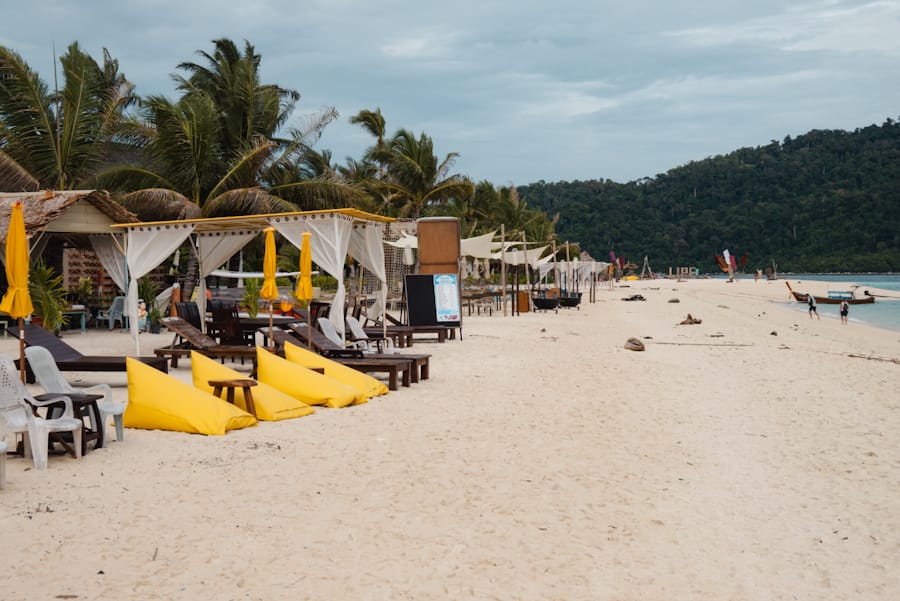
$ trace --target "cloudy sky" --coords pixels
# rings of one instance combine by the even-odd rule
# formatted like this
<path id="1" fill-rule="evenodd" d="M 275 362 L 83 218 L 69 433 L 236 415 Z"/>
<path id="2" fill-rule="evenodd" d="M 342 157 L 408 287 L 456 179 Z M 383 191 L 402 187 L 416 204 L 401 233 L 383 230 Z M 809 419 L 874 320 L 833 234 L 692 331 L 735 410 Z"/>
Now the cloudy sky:
<path id="1" fill-rule="evenodd" d="M 19 52 L 47 81 L 52 82 L 54 44 L 58 55 L 74 40 L 97 58 L 106 47 L 141 94 L 160 93 L 175 97 L 170 77 L 180 61 L 198 61 L 196 50 L 212 50 L 211 40 L 227 36 L 242 46 L 246 39 L 262 54 L 262 81 L 298 90 L 302 96 L 296 116 L 334 105 L 342 117 L 328 128 L 317 147 L 331 149 L 337 162 L 360 157 L 373 139 L 347 119 L 360 110 L 381 108 L 390 134 L 401 127 L 433 137 L 436 154 L 460 153 L 454 171 L 499 185 L 608 178 L 620 182 L 654 176 L 685 163 L 817 129 L 853 129 L 900 116 L 900 0 L 739 0 L 696 0 L 678 3 L 661 0 L 457 0 L 450 2 L 387 0 L 262 0 L 238 3 L 219 0 L 39 0 L 0 0 L 0 13 L 12 17 L 0 31 L 0 43 Z"/>

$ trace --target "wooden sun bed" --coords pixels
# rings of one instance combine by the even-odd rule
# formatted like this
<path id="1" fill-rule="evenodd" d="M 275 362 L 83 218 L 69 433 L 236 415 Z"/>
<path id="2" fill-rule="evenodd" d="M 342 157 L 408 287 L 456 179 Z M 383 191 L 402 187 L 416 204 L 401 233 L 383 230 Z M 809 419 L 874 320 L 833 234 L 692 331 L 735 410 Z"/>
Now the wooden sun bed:
<path id="1" fill-rule="evenodd" d="M 25 341 L 27 346 L 40 346 L 48 349 L 61 371 L 110 372 L 126 372 L 126 356 L 112 356 L 84 355 L 55 335 L 39 326 L 31 324 L 25 324 Z M 168 373 L 168 363 L 165 357 L 153 356 L 140 356 L 135 358 L 165 373 Z M 17 338 L 20 332 L 16 326 L 9 326 L 9 333 Z M 30 383 L 35 381 L 30 369 L 26 364 L 27 378 Z"/>

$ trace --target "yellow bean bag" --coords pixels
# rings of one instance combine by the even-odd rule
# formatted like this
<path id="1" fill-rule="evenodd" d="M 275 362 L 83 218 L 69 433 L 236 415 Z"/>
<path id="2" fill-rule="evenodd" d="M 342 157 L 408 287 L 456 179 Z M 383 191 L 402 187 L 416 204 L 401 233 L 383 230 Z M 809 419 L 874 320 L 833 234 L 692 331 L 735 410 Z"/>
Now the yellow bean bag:
<path id="1" fill-rule="evenodd" d="M 214 435 L 222 435 L 228 430 L 257 425 L 257 419 L 243 410 L 141 362 L 129 357 L 126 361 L 129 401 L 124 414 L 124 426 L 132 428 L 165 430 Z"/>
<path id="2" fill-rule="evenodd" d="M 292 343 L 286 343 L 284 346 L 285 358 L 289 361 L 307 368 L 320 367 L 325 369 L 325 375 L 358 389 L 365 397 L 370 398 L 388 393 L 388 387 L 379 380 L 355 369 L 348 367 L 314 352 L 310 351 Z"/>
<path id="3" fill-rule="evenodd" d="M 315 372 L 277 356 L 262 348 L 257 347 L 257 377 L 259 381 L 270 385 L 290 396 L 310 405 L 324 405 L 333 409 L 367 402 L 366 397 L 356 389 L 327 376 Z"/>
<path id="4" fill-rule="evenodd" d="M 274 421 L 301 417 L 314 413 L 313 408 L 267 384 L 258 383 L 251 391 L 257 418 L 264 421 Z M 211 380 L 249 379 L 246 375 L 230 368 L 200 353 L 192 352 L 191 357 L 192 378 L 195 388 L 211 393 L 214 388 L 207 383 Z M 235 390 L 235 404 L 246 411 L 246 405 L 243 390 Z"/>

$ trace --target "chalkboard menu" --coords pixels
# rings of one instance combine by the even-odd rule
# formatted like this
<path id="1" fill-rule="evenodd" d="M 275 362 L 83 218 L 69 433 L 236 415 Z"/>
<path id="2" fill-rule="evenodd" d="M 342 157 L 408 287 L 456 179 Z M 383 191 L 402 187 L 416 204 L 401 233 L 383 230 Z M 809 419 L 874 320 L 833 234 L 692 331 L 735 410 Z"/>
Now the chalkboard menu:
<path id="1" fill-rule="evenodd" d="M 416 274 L 405 276 L 405 290 L 409 320 L 409 326 L 431 326 L 435 325 L 460 326 L 461 320 L 459 283 L 457 274 Z"/>

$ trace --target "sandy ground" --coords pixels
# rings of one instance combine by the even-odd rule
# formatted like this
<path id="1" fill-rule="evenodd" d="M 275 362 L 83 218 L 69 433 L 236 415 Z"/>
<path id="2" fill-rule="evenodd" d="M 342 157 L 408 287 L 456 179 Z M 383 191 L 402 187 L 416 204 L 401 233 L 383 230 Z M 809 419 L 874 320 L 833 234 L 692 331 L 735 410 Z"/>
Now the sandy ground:
<path id="1" fill-rule="evenodd" d="M 578 310 L 466 318 L 463 341 L 416 342 L 415 351 L 432 353 L 432 379 L 361 405 L 210 437 L 128 429 L 123 442 L 113 441 L 79 460 L 54 456 L 47 471 L 35 472 L 23 458 L 9 457 L 7 489 L 0 491 L 0 599 L 146 600 L 407 599 L 650 600 L 897 599 L 900 581 L 900 334 L 831 319 L 813 320 L 784 306 L 787 293 L 783 282 L 658 280 L 600 292 Z M 65 334 L 66 341 L 88 353 L 133 352 L 133 342 L 123 333 Z M 140 340 L 147 351 L 171 338 L 146 334 Z M 646 343 L 645 353 L 623 349 L 629 336 Z M 125 375 L 112 375 L 116 395 L 125 397 Z M 71 374 L 85 384 L 103 380 L 96 374 Z M 700 325 L 676 325 L 689 313 L 703 320 Z M 0 351 L 16 353 L 15 340 L 0 340 Z M 642 294 L 646 302 L 622 302 L 630 294 Z M 173 375 L 189 379 L 189 361 Z"/>

